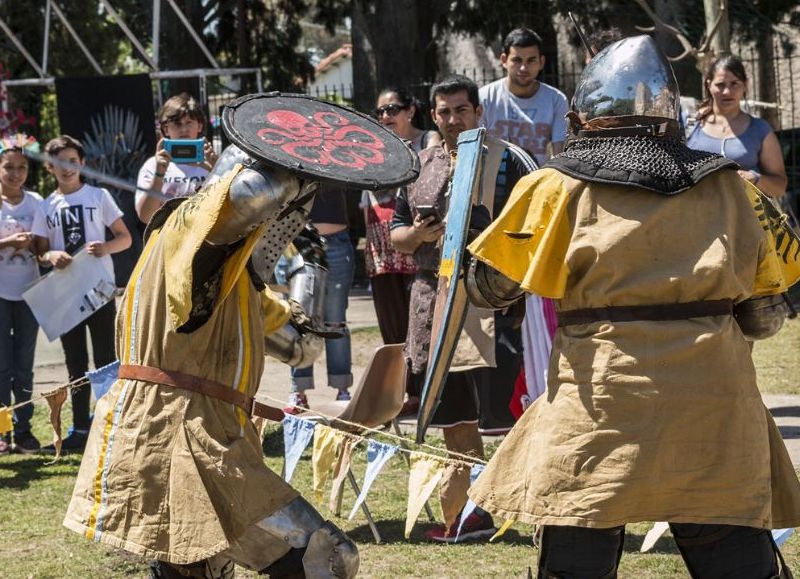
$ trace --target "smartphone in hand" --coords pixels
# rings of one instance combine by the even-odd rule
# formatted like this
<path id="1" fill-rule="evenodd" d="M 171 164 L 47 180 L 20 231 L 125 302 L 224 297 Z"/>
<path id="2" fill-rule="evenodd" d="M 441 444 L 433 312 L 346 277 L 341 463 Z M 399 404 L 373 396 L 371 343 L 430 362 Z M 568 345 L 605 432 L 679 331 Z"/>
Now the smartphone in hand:
<path id="1" fill-rule="evenodd" d="M 439 223 L 443 220 L 439 213 L 438 208 L 434 205 L 417 205 L 416 210 L 420 217 L 424 219 L 430 216 L 434 217 L 433 223 Z"/>

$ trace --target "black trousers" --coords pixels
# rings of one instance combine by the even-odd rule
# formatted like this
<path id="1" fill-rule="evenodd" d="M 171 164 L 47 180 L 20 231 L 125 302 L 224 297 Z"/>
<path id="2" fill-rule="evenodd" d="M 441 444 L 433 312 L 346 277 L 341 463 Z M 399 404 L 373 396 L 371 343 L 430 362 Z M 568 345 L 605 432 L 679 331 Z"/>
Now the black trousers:
<path id="1" fill-rule="evenodd" d="M 74 381 L 83 377 L 89 369 L 89 360 L 86 333 L 87 327 L 91 338 L 94 364 L 96 369 L 111 363 L 116 359 L 115 344 L 115 321 L 116 311 L 115 302 L 112 300 L 67 333 L 61 336 L 61 341 L 70 382 Z M 90 401 L 91 389 L 88 385 L 71 390 L 71 395 L 74 429 L 88 430 L 90 426 Z"/>
<path id="2" fill-rule="evenodd" d="M 408 330 L 408 326 L 411 284 L 413 283 L 414 274 L 389 273 L 377 275 L 370 278 L 374 305 L 378 324 L 384 344 L 397 344 L 405 342 Z M 410 372 L 406 372 L 406 382 L 405 391 L 410 396 L 419 396 L 420 394 L 415 382 L 412 378 Z"/>
<path id="3" fill-rule="evenodd" d="M 778 577 L 778 552 L 769 530 L 750 527 L 726 525 L 670 523 L 670 528 L 692 579 L 765 579 Z M 623 548 L 625 532 L 624 526 L 605 529 L 599 529 L 565 526 L 544 526 L 539 561 L 538 579 L 568 578 L 573 579 L 615 579 Z M 780 577 L 792 577 L 789 573 Z"/>

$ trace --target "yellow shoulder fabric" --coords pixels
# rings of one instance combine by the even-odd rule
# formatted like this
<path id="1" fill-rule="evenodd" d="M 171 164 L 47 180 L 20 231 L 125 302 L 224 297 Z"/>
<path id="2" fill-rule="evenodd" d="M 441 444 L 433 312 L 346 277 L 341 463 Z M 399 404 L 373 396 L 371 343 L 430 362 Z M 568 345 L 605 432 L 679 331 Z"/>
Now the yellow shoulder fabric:
<path id="1" fill-rule="evenodd" d="M 278 330 L 290 319 L 291 311 L 288 302 L 280 298 L 268 288 L 265 288 L 261 295 L 262 309 L 262 313 L 264 320 L 264 335 L 268 335 Z"/>
<path id="2" fill-rule="evenodd" d="M 767 240 L 765 253 L 760 256 L 753 292 L 755 296 L 774 295 L 785 291 L 800 280 L 800 240 L 787 222 L 786 218 L 772 202 L 752 184 L 745 181 L 745 189 L 762 227 L 766 233 Z"/>
<path id="3" fill-rule="evenodd" d="M 161 239 L 165 246 L 163 254 L 168 306 L 172 327 L 180 327 L 188 320 L 192 309 L 192 281 L 193 273 L 191 265 L 195 255 L 214 226 L 223 214 L 231 182 L 242 169 L 241 165 L 237 165 L 230 172 L 214 183 L 205 187 L 195 195 L 184 202 L 169 216 L 161 229 Z M 250 253 L 240 251 L 237 267 L 227 269 L 226 290 L 232 288 Z M 248 251 L 252 251 L 254 240 L 248 244 Z"/>
<path id="4" fill-rule="evenodd" d="M 527 292 L 557 299 L 562 297 L 565 290 L 568 272 L 565 257 L 571 235 L 566 208 L 570 196 L 560 173 L 551 169 L 542 169 L 522 178 L 515 187 L 500 216 L 469 246 L 469 250 L 474 256 L 518 283 Z"/>

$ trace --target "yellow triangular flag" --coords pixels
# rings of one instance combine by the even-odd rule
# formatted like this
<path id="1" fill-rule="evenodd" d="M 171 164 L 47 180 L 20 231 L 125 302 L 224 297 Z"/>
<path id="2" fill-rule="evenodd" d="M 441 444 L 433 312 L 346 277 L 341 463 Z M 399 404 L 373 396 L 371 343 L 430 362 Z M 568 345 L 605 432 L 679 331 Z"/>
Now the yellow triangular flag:
<path id="1" fill-rule="evenodd" d="M 408 539 L 412 529 L 424 505 L 442 478 L 444 471 L 444 464 L 440 459 L 419 453 L 410 452 L 410 471 L 408 487 L 408 495 L 407 514 L 404 537 Z"/>
<path id="2" fill-rule="evenodd" d="M 0 411 L 0 434 L 4 434 L 13 430 L 12 412 L 10 408 L 2 408 Z"/>
<path id="3" fill-rule="evenodd" d="M 335 512 L 339 498 L 343 490 L 344 481 L 350 468 L 354 448 L 362 438 L 346 435 L 343 440 L 337 451 L 337 456 L 333 471 L 334 480 L 332 486 L 329 505 L 330 510 Z"/>
<path id="4" fill-rule="evenodd" d="M 321 503 L 323 496 L 323 490 L 330 473 L 331 468 L 336 460 L 338 446 L 340 445 L 345 434 L 322 424 L 316 424 L 314 432 L 314 437 L 312 457 L 313 477 L 313 488 L 317 504 Z"/>
<path id="5" fill-rule="evenodd" d="M 506 520 L 503 524 L 494 535 L 490 538 L 489 543 L 493 542 L 507 532 L 507 531 L 516 521 L 512 519 L 510 520 Z"/>

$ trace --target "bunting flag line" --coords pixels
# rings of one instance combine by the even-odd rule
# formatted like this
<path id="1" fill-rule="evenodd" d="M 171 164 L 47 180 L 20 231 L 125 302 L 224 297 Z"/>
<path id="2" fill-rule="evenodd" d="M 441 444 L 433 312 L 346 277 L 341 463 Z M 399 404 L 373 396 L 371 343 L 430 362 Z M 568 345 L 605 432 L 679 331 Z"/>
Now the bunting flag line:
<path id="1" fill-rule="evenodd" d="M 477 506 L 472 499 L 468 497 L 467 502 L 462 510 L 456 535 L 456 542 L 457 542 L 464 523 L 469 516 L 474 511 Z M 472 486 L 485 468 L 485 466 L 480 464 L 476 464 L 471 467 L 470 474 L 470 486 Z"/>
<path id="2" fill-rule="evenodd" d="M 332 512 L 336 512 L 338 502 L 343 491 L 344 481 L 351 465 L 353 451 L 356 445 L 362 440 L 361 437 L 345 434 L 343 439 L 337 450 L 337 456 L 334 467 L 333 474 L 334 479 L 332 486 L 329 504 L 329 508 Z"/>
<path id="3" fill-rule="evenodd" d="M 287 483 L 291 481 L 294 471 L 300 459 L 302 454 L 313 438 L 315 429 L 315 423 L 292 415 L 287 414 L 282 421 L 285 453 L 284 460 L 284 477 Z"/>
<path id="4" fill-rule="evenodd" d="M 407 515 L 404 534 L 405 538 L 409 538 L 412 529 L 424 505 L 439 483 L 444 473 L 444 462 L 438 458 L 415 452 L 410 452 L 410 470 L 408 486 L 408 494 Z"/>
<path id="5" fill-rule="evenodd" d="M 313 488 L 316 501 L 318 505 L 322 503 L 323 490 L 337 456 L 337 449 L 342 442 L 345 433 L 321 424 L 317 424 L 314 430 L 314 437 L 312 458 L 313 478 Z"/>
<path id="6" fill-rule="evenodd" d="M 67 398 L 67 394 L 69 390 L 69 386 L 62 386 L 62 387 L 43 395 L 47 402 L 49 407 L 49 419 L 54 432 L 53 439 L 53 443 L 55 450 L 55 457 L 51 463 L 59 459 L 62 445 L 61 426 L 61 409 Z"/>
<path id="7" fill-rule="evenodd" d="M 118 378 L 120 362 L 115 361 L 96 370 L 87 372 L 86 375 L 90 382 L 92 390 L 96 400 L 99 400 L 110 388 Z"/>
<path id="8" fill-rule="evenodd" d="M 0 408 L 0 435 L 2 435 L 12 431 L 13 427 L 12 412 L 10 408 Z"/>
<path id="9" fill-rule="evenodd" d="M 485 461 L 474 456 L 468 455 L 426 444 L 418 444 L 412 439 L 396 435 L 390 432 L 364 426 L 364 425 L 321 413 L 315 410 L 313 416 L 324 418 L 332 424 L 337 424 L 352 427 L 359 432 L 363 433 L 366 432 L 375 434 L 399 441 L 407 447 L 400 446 L 398 450 L 402 452 L 410 453 L 419 451 L 411 451 L 409 447 L 426 448 L 448 456 L 442 457 L 434 455 L 428 455 L 441 460 L 446 463 L 455 463 L 470 466 L 474 464 L 487 464 Z M 265 400 L 281 404 L 286 404 L 282 400 L 269 396 L 262 396 Z"/>
<path id="10" fill-rule="evenodd" d="M 367 466 L 360 493 L 355 502 L 349 515 L 348 520 L 352 520 L 361 504 L 365 499 L 374 481 L 389 459 L 397 453 L 398 447 L 383 443 L 373 440 L 369 440 L 367 451 Z"/>

